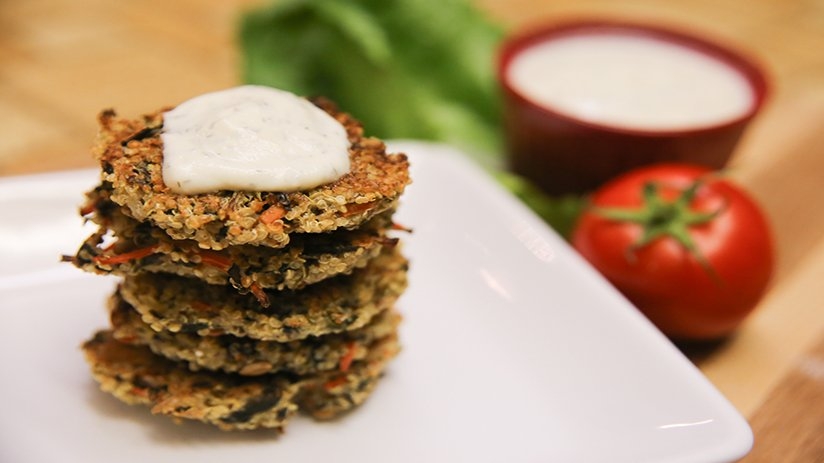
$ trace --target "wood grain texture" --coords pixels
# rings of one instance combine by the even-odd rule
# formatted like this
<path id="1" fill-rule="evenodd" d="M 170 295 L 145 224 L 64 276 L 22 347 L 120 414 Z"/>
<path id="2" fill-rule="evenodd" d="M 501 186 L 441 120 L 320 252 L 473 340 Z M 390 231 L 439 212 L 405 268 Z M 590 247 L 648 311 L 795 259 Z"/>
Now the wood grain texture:
<path id="1" fill-rule="evenodd" d="M 477 4 L 513 31 L 538 23 L 590 16 L 620 18 L 677 26 L 717 39 L 758 58 L 771 74 L 772 94 L 768 105 L 747 133 L 732 162 L 731 175 L 762 204 L 773 225 L 779 254 L 777 270 L 770 291 L 737 335 L 694 358 L 698 366 L 725 396 L 752 421 L 757 444 L 747 461 L 824 462 L 821 364 L 824 346 L 824 88 L 824 0 L 622 0 L 477 0 Z M 152 0 L 130 1 L 88 0 L 0 1 L 0 176 L 93 166 L 88 150 L 95 132 L 95 115 L 108 106 L 132 116 L 184 100 L 194 95 L 240 83 L 239 59 L 235 36 L 239 13 L 265 0 Z"/>
<path id="2" fill-rule="evenodd" d="M 760 408 L 751 417 L 750 422 L 755 434 L 758 438 L 750 455 L 742 461 L 748 463 L 797 462 L 820 463 L 824 462 L 824 333 L 819 333 L 819 342 L 809 352 L 794 360 L 790 370 Z"/>

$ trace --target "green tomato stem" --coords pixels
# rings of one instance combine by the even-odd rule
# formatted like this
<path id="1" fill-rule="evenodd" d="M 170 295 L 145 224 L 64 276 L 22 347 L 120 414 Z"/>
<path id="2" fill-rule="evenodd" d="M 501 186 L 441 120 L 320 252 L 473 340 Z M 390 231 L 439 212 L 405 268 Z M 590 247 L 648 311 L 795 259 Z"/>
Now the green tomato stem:
<path id="1" fill-rule="evenodd" d="M 661 238 L 672 238 L 691 254 L 702 267 L 716 280 L 720 282 L 717 274 L 695 243 L 690 233 L 690 228 L 711 222 L 726 209 L 726 202 L 717 210 L 709 212 L 693 212 L 690 207 L 699 189 L 704 184 L 704 179 L 698 179 L 687 188 L 673 201 L 668 201 L 660 194 L 660 185 L 656 182 L 645 183 L 642 191 L 643 203 L 639 209 L 593 207 L 593 212 L 607 219 L 619 222 L 627 222 L 639 224 L 642 229 L 642 236 L 626 250 L 628 261 L 635 261 L 636 251 Z"/>

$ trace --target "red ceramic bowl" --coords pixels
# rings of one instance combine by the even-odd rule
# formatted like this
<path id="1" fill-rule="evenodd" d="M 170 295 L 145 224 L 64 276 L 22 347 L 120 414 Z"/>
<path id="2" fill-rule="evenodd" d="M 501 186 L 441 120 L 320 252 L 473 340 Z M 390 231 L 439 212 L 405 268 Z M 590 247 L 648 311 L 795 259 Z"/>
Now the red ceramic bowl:
<path id="1" fill-rule="evenodd" d="M 504 101 L 504 119 L 508 156 L 512 170 L 530 179 L 550 194 L 584 193 L 592 190 L 618 174 L 638 166 L 660 162 L 686 162 L 721 168 L 726 164 L 744 129 L 763 105 L 767 92 L 767 83 L 763 71 L 750 60 L 729 49 L 685 33 L 653 26 L 606 21 L 577 21 L 538 28 L 507 39 L 502 48 L 498 65 L 498 77 L 503 89 Z M 641 129 L 584 120 L 545 103 L 536 103 L 512 84 L 508 71 L 510 64 L 523 51 L 543 42 L 582 34 L 612 34 L 629 35 L 686 47 L 715 59 L 738 71 L 752 89 L 753 100 L 748 110 L 722 122 L 675 129 Z"/>

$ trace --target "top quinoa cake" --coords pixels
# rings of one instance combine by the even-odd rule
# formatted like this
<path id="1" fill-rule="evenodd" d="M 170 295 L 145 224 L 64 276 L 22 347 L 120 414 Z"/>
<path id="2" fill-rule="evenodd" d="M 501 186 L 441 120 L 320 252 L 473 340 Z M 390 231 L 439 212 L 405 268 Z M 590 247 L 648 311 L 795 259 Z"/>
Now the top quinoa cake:
<path id="1" fill-rule="evenodd" d="M 111 185 L 113 201 L 125 207 L 127 213 L 137 220 L 149 222 L 162 229 L 174 239 L 194 239 L 202 248 L 221 249 L 233 245 L 252 244 L 278 248 L 288 245 L 290 233 L 321 233 L 341 228 L 353 229 L 380 213 L 394 208 L 406 185 L 410 183 L 407 157 L 403 154 L 388 154 L 382 141 L 364 136 L 360 123 L 324 99 L 311 101 L 344 125 L 349 143 L 350 172 L 333 182 L 304 191 L 290 192 L 260 192 L 226 191 L 188 195 L 175 193 L 164 184 L 162 175 L 163 143 L 160 134 L 163 128 L 163 114 L 168 108 L 134 119 L 119 118 L 113 110 L 104 111 L 98 116 L 100 129 L 93 151 L 101 165 L 103 182 Z"/>

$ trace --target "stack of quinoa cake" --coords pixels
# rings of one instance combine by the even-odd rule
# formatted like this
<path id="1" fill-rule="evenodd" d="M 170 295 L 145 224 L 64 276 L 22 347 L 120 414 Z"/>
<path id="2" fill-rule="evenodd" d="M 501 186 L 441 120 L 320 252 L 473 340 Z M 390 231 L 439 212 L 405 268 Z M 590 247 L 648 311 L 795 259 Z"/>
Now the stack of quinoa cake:
<path id="1" fill-rule="evenodd" d="M 388 154 L 382 141 L 364 136 L 361 124 L 326 100 L 311 101 L 343 126 L 348 141 L 349 171 L 336 180 L 302 191 L 220 191 L 195 194 L 176 193 L 163 182 L 164 109 L 137 119 L 122 119 L 110 110 L 99 115 L 100 130 L 93 152 L 101 167 L 101 183 L 89 193 L 80 214 L 100 226 L 69 260 L 85 271 L 123 277 L 109 301 L 111 327 L 98 332 L 83 345 L 84 354 L 100 387 L 126 403 L 150 405 L 152 413 L 202 421 L 226 429 L 282 428 L 299 409 L 318 419 L 330 419 L 364 402 L 399 349 L 397 330 L 400 317 L 393 307 L 406 286 L 407 263 L 394 236 L 392 217 L 409 178 L 407 158 L 402 154 Z"/>

